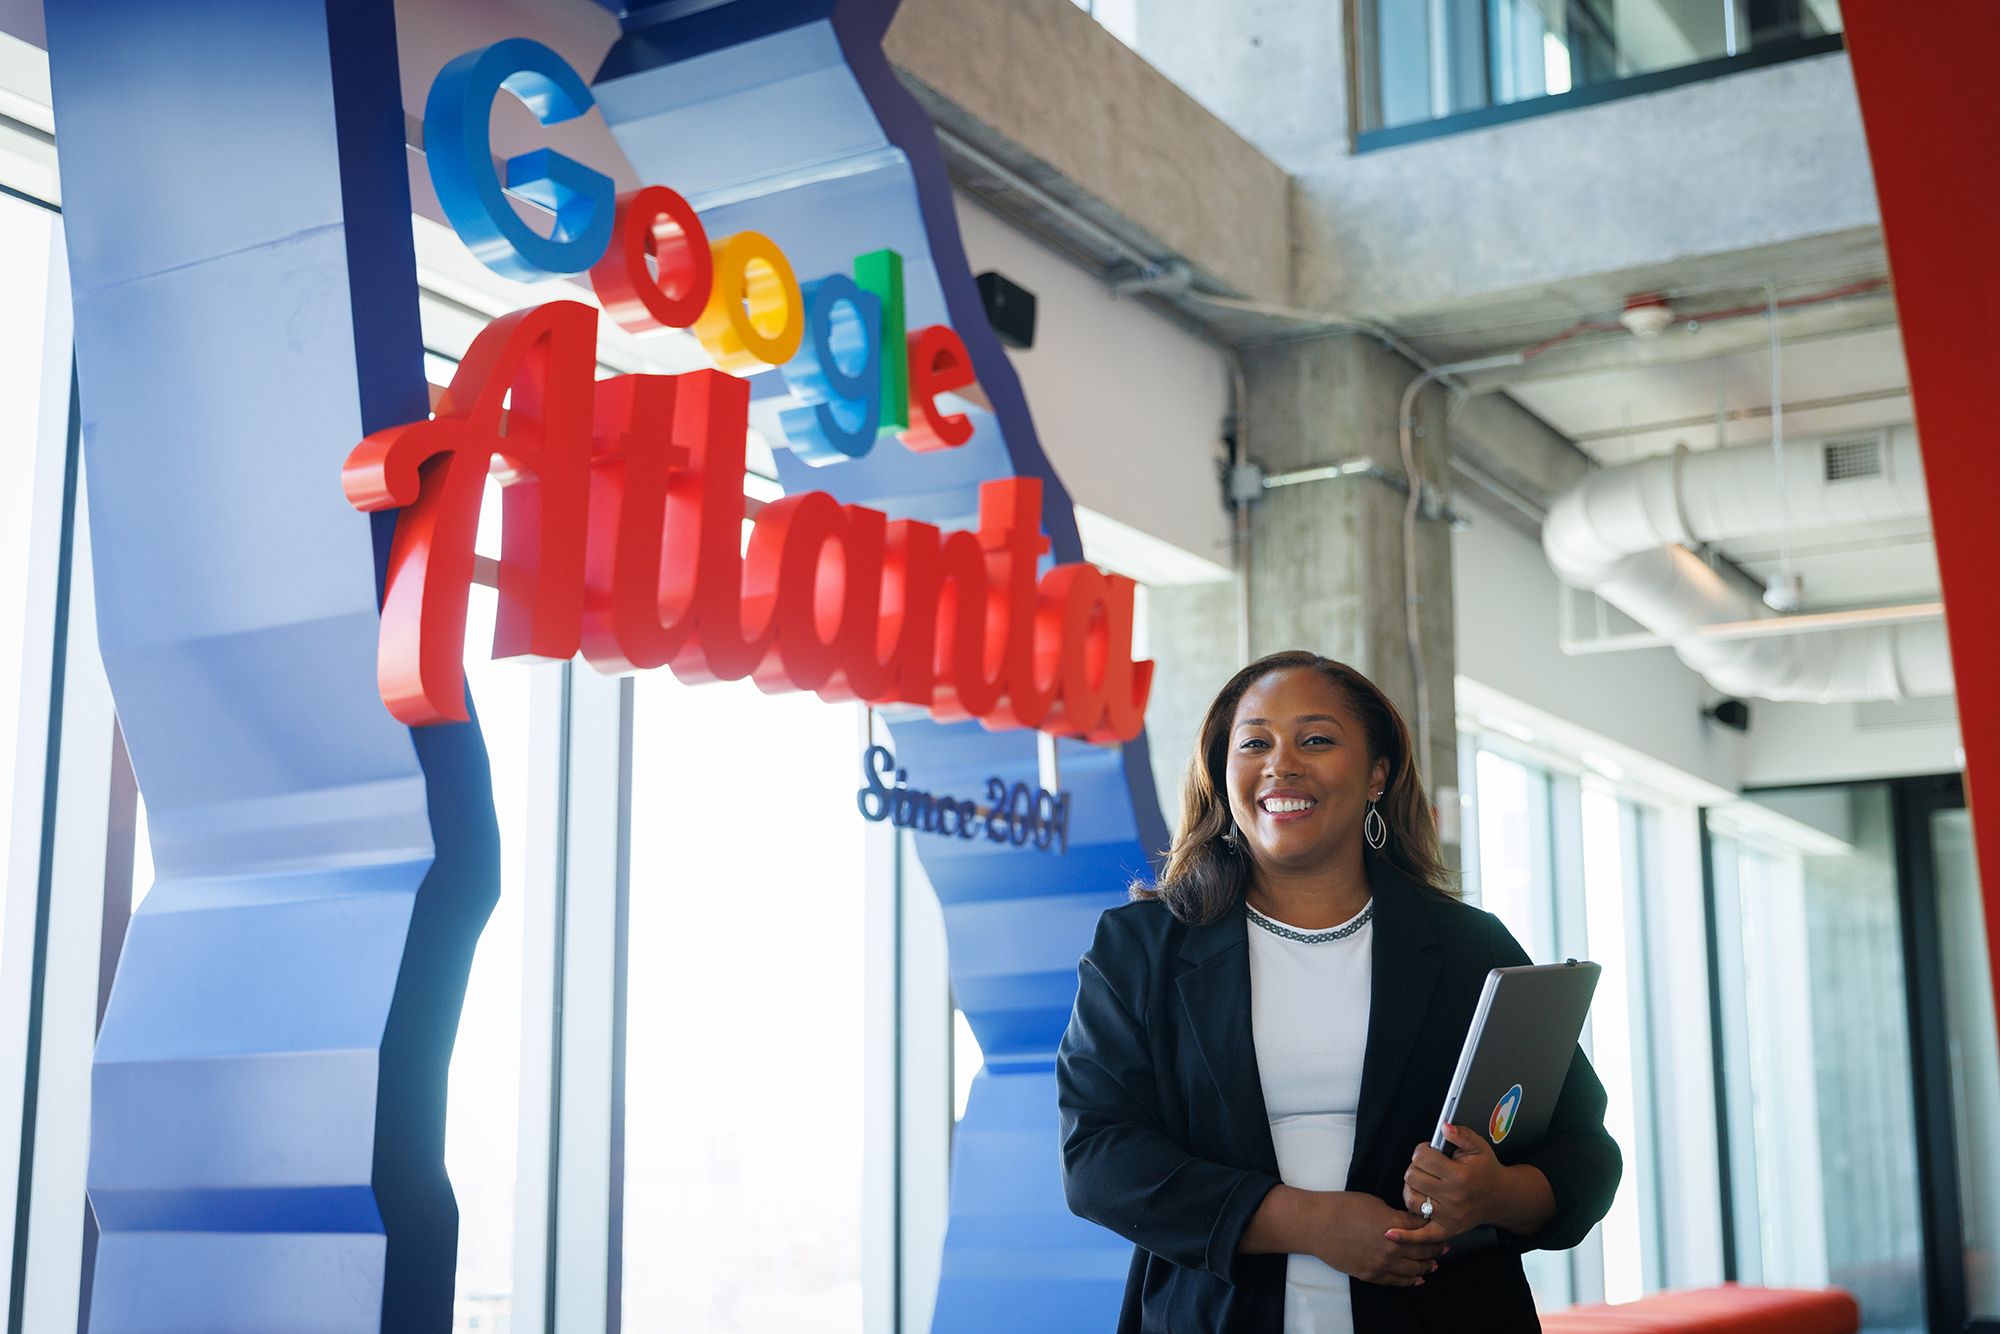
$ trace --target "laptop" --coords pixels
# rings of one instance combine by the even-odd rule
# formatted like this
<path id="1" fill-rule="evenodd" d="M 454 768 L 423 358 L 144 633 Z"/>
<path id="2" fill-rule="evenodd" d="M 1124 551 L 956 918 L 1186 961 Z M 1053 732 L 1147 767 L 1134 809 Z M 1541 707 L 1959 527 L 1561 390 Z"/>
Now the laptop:
<path id="1" fill-rule="evenodd" d="M 1500 1161 L 1511 1164 L 1542 1141 L 1563 1085 L 1601 970 L 1597 963 L 1571 960 L 1561 964 L 1497 968 L 1489 972 L 1432 1138 L 1432 1147 L 1450 1154 L 1443 1130 L 1452 1123 L 1467 1126 L 1486 1136 Z"/>

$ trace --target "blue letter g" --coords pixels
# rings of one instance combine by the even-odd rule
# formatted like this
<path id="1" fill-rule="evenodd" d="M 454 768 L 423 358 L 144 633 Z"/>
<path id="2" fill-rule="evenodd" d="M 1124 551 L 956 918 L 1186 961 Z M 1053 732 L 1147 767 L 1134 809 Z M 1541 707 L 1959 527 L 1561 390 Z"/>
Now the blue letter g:
<path id="1" fill-rule="evenodd" d="M 610 178 L 547 148 L 509 159 L 504 187 L 493 169 L 490 127 L 492 104 L 499 90 L 505 89 L 528 107 L 545 126 L 582 116 L 594 103 L 588 87 L 554 50 L 531 40 L 516 37 L 459 56 L 442 69 L 431 87 L 425 111 L 424 144 L 431 179 L 447 218 L 480 261 L 505 276 L 526 282 L 586 270 L 606 251 L 613 226 L 615 186 Z M 506 199 L 509 193 L 549 209 L 555 218 L 551 236 L 543 237 L 522 220 Z"/>

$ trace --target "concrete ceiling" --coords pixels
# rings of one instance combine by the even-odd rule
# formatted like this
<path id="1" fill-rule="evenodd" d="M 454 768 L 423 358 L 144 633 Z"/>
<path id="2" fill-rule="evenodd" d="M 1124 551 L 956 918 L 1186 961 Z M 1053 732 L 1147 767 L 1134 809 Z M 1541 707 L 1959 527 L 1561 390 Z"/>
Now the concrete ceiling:
<path id="1" fill-rule="evenodd" d="M 1792 238 L 1781 242 L 1718 253 L 1685 255 L 1667 262 L 1606 270 L 1422 309 L 1386 309 L 1363 312 L 1387 324 L 1440 360 L 1454 360 L 1538 344 L 1579 322 L 1614 318 L 1631 294 L 1661 293 L 1680 311 L 1697 313 L 1763 302 L 1768 284 L 1775 286 L 1781 300 L 1837 290 L 1857 282 L 1884 278 L 1888 267 L 1879 226 L 1866 226 Z M 1893 311 L 1866 316 L 1876 322 L 1893 322 Z M 1856 314 L 1828 317 L 1822 312 L 1819 319 L 1859 318 Z"/>
<path id="2" fill-rule="evenodd" d="M 1666 452 L 1678 445 L 1701 449 L 1771 440 L 1772 357 L 1767 344 L 1711 357 L 1646 366 L 1602 366 L 1568 375 L 1513 383 L 1506 392 L 1605 463 L 1618 463 Z M 1912 416 L 1899 332 L 1888 327 L 1779 346 L 1779 375 L 1785 435 L 1800 438 L 1911 422 Z"/>
<path id="3" fill-rule="evenodd" d="M 1505 393 L 1604 464 L 1613 465 L 1670 451 L 1768 443 L 1772 438 L 1770 324 L 1760 315 L 1677 324 L 1652 339 L 1601 330 L 1568 340 L 1519 367 L 1472 378 L 1472 393 Z M 1779 316 L 1779 362 L 1784 433 L 1792 441 L 1866 432 L 1913 421 L 1907 374 L 1890 292 L 1884 284 L 1843 298 L 1799 306 Z M 1760 580 L 1781 569 L 1785 555 L 1804 578 L 1808 611 L 1933 600 L 1940 596 L 1936 557 L 1928 523 L 1921 520 L 1779 534 L 1725 545 L 1722 554 Z M 1721 310 L 1762 301 L 1762 292 L 1747 290 L 1673 299 L 1677 311 Z M 1431 356 L 1443 351 L 1490 353 L 1496 345 L 1477 346 L 1463 329 L 1453 338 L 1416 335 L 1412 340 Z M 1615 309 L 1584 316 L 1605 324 L 1615 319 Z M 1781 299 L 1812 294 L 1780 290 Z"/>
<path id="4" fill-rule="evenodd" d="M 950 105 L 932 105 L 944 129 L 945 152 L 959 187 L 1145 303 L 1208 337 L 1241 346 L 1340 330 L 1387 329 L 1429 363 L 1439 364 L 1528 349 L 1535 353 L 1522 367 L 1465 377 L 1471 393 L 1506 394 L 1605 465 L 1672 450 L 1767 442 L 1771 439 L 1769 325 L 1760 310 L 1773 290 L 1784 308 L 1779 317 L 1785 431 L 1793 440 L 1867 430 L 1911 421 L 1907 381 L 1879 227 L 1863 227 L 1645 268 L 1606 273 L 1420 311 L 1380 312 L 1372 322 L 1201 294 L 1227 287 L 1088 199 L 1068 197 L 1062 181 L 1013 156 Z M 1936 556 L 1926 524 L 1789 534 L 1791 566 L 1804 575 L 1810 611 L 1937 598 Z M 1636 338 L 1616 323 L 1628 295 L 1659 292 L 1671 303 L 1677 319 L 1655 338 Z M 1764 541 L 1730 544 L 1722 554 L 1758 580 L 1781 568 L 1780 534 Z"/>

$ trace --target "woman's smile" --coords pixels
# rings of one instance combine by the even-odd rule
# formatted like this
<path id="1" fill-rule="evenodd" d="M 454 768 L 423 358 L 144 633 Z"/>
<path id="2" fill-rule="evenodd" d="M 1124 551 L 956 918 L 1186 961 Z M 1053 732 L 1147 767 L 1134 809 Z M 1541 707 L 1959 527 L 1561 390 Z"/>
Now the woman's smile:
<path id="1" fill-rule="evenodd" d="M 1292 788 L 1276 788 L 1261 794 L 1258 799 L 1258 806 L 1272 823 L 1289 823 L 1305 819 L 1315 812 L 1319 807 L 1318 799 Z"/>

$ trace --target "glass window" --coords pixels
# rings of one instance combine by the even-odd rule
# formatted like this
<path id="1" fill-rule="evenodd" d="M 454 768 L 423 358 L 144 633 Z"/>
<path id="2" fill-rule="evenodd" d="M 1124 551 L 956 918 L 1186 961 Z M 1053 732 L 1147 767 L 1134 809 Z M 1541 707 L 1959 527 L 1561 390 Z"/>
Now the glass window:
<path id="1" fill-rule="evenodd" d="M 1137 17 L 1137 9 L 1142 0 L 1073 0 L 1076 5 L 1092 15 L 1105 29 L 1128 45 L 1133 43 Z"/>
<path id="2" fill-rule="evenodd" d="M 1715 813 L 1711 819 L 1737 1263 L 1742 1280 L 1780 1286 L 1838 1285 L 1855 1294 L 1870 1328 L 1921 1328 L 1924 1318 L 1912 1076 L 1890 796 L 1885 784 L 1762 792 L 1749 802 Z"/>
<path id="3" fill-rule="evenodd" d="M 1476 840 L 1467 858 L 1475 867 L 1477 905 L 1498 916 L 1532 957 L 1543 962 L 1552 957 L 1555 946 L 1555 903 L 1552 846 L 1551 776 L 1547 771 L 1481 747 L 1475 753 L 1473 803 Z M 1577 1300 L 1569 1255 L 1564 1252 L 1534 1251 L 1522 1257 L 1539 1310 L 1559 1310 Z"/>
<path id="4" fill-rule="evenodd" d="M 1647 1035 L 1647 980 L 1638 906 L 1641 813 L 1604 789 L 1589 785 L 1581 794 L 1587 951 L 1603 970 L 1589 1021 L 1591 1060 L 1607 1092 L 1606 1128 L 1619 1145 L 1626 1165 L 1610 1211 L 1602 1222 L 1603 1296 L 1610 1303 L 1641 1297 L 1649 1286 L 1643 1206 L 1651 1197 L 1651 1135 L 1641 1133 L 1652 1106 Z"/>
<path id="5" fill-rule="evenodd" d="M 1478 905 L 1499 917 L 1533 958 L 1546 963 L 1555 955 L 1555 932 L 1551 841 L 1550 774 L 1485 748 L 1476 757 Z"/>
<path id="6" fill-rule="evenodd" d="M 500 896 L 477 944 L 450 1066 L 446 1121 L 446 1166 L 460 1214 L 453 1334 L 502 1334 L 513 1326 L 515 1290 L 516 1190 L 519 1170 L 525 902 L 529 891 L 525 843 L 530 822 L 530 689 L 533 671 L 559 670 L 490 659 L 497 596 L 492 588 L 474 585 L 468 610 L 465 658 L 467 676 L 488 752 L 500 839 Z"/>
<path id="7" fill-rule="evenodd" d="M 633 712 L 622 1292 L 626 1329 L 699 1329 L 724 1334 L 861 1330 L 862 1316 L 865 830 L 853 801 L 861 730 L 857 713 L 802 694 L 765 696 L 750 681 L 691 687 L 659 671 L 636 678 Z"/>
<path id="8" fill-rule="evenodd" d="M 1532 1252 L 1523 1259 L 1540 1309 L 1553 1311 L 1578 1301 L 1628 1301 L 1663 1286 L 1668 1208 L 1714 1217 L 1714 1189 L 1697 1179 L 1669 1179 L 1660 1166 L 1663 1120 L 1712 1114 L 1712 1096 L 1706 1089 L 1693 1101 L 1675 1073 L 1690 1059 L 1706 1073 L 1709 1053 L 1681 1054 L 1654 1034 L 1675 1021 L 1671 978 L 1706 969 L 1705 953 L 1683 958 L 1694 944 L 1659 926 L 1673 915 L 1658 899 L 1679 894 L 1678 903 L 1699 905 L 1699 895 L 1675 883 L 1661 845 L 1666 809 L 1607 773 L 1609 762 L 1542 751 L 1531 744 L 1463 731 L 1461 773 L 1469 774 L 1470 838 L 1465 848 L 1467 898 L 1497 915 L 1537 962 L 1587 956 L 1604 969 L 1581 1040 L 1607 1093 L 1606 1128 L 1620 1146 L 1625 1168 L 1610 1210 L 1598 1228 L 1572 1252 Z M 1693 811 L 1684 810 L 1688 875 L 1696 860 Z"/>
<path id="9" fill-rule="evenodd" d="M 1364 60 L 1363 132 L 1406 126 L 1494 106 L 1521 103 L 1653 73 L 1759 52 L 1843 31 L 1837 0 L 1362 0 Z"/>
<path id="10" fill-rule="evenodd" d="M 56 216 L 47 209 L 0 194 L 0 305 L 10 316 L 0 322 L 0 454 L 16 463 L 16 482 L 0 496 L 0 635 L 10 647 L 0 654 L 0 751 L 16 760 L 0 767 L 0 811 L 9 815 L 0 829 L 0 849 L 5 849 L 14 810 L 15 785 L 24 762 L 37 778 L 46 756 L 38 745 L 34 755 L 23 757 L 19 751 L 23 683 L 27 680 L 37 692 L 45 689 L 52 647 L 45 637 L 27 635 L 33 574 L 31 541 L 37 530 L 35 507 L 40 488 L 25 482 L 33 475 L 44 437 L 43 400 L 45 321 Z M 39 825 L 39 814 L 18 831 L 24 835 Z M 52 585 L 56 572 L 51 565 L 45 576 Z"/>

